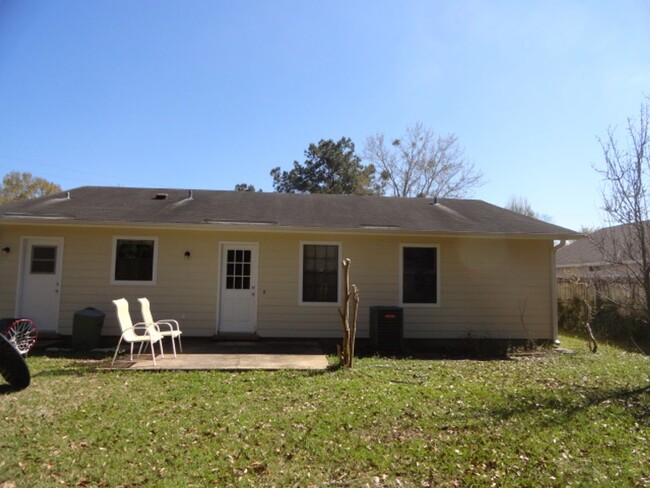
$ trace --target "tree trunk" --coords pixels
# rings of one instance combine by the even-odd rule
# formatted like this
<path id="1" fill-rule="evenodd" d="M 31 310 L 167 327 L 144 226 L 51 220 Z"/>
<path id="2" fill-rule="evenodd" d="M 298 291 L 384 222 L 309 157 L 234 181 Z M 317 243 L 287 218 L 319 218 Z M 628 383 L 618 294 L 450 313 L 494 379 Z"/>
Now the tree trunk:
<path id="1" fill-rule="evenodd" d="M 344 272 L 344 297 L 343 308 L 338 310 L 342 323 L 343 339 L 343 343 L 339 350 L 339 357 L 342 365 L 351 368 L 353 364 L 354 351 L 354 347 L 356 336 L 356 329 L 359 301 L 359 293 L 358 288 L 354 285 L 350 286 L 350 268 L 351 260 L 346 258 L 342 263 Z M 350 322 L 350 311 L 352 311 L 352 319 Z M 350 301 L 352 301 L 352 307 L 350 307 Z"/>

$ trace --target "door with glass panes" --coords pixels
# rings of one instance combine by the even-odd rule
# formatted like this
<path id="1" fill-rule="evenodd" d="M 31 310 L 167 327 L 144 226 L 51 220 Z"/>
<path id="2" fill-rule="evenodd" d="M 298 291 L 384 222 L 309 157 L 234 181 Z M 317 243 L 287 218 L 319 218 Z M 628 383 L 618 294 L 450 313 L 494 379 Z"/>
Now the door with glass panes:
<path id="1" fill-rule="evenodd" d="M 219 322 L 218 333 L 254 333 L 256 329 L 257 305 L 257 260 L 258 248 L 256 244 L 235 244 L 228 243 L 222 245 L 221 256 L 221 272 Z"/>

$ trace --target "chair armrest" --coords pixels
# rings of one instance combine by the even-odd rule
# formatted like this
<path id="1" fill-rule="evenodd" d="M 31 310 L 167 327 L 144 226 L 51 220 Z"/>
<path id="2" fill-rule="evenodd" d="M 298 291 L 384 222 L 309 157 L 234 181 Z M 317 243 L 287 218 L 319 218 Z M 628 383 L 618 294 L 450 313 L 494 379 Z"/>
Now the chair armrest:
<path id="1" fill-rule="evenodd" d="M 163 320 L 158 320 L 157 319 L 156 324 L 169 326 L 171 331 L 175 330 L 180 331 L 179 322 L 173 319 L 161 319 Z"/>
<path id="2" fill-rule="evenodd" d="M 149 329 L 152 328 L 157 332 L 160 333 L 160 330 L 158 324 L 154 323 L 150 324 L 148 324 L 144 322 L 139 322 L 135 324 L 130 328 L 125 330 L 141 330 L 145 331 L 145 335 L 149 335 Z"/>

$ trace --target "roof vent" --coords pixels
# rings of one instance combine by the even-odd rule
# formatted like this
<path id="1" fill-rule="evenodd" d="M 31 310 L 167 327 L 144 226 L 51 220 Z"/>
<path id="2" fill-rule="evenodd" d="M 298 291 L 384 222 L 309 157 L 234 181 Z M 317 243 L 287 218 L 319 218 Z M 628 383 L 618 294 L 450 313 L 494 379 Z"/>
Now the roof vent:
<path id="1" fill-rule="evenodd" d="M 168 194 L 166 193 L 156 193 L 156 194 L 153 199 L 156 200 L 165 200 L 168 198 Z"/>

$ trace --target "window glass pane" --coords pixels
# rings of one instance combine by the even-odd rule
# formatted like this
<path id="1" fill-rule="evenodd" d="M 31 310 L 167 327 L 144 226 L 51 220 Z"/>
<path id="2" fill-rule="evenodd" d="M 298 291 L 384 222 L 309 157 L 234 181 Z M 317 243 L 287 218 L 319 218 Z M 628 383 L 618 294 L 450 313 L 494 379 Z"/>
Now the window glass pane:
<path id="1" fill-rule="evenodd" d="M 54 274 L 56 271 L 56 246 L 33 246 L 32 249 L 31 265 L 30 270 L 32 274 Z"/>
<path id="2" fill-rule="evenodd" d="M 305 245 L 304 248 L 304 256 L 306 259 L 315 257 L 316 247 L 316 246 L 309 245 Z"/>
<path id="3" fill-rule="evenodd" d="M 136 240 L 118 239 L 116 245 L 115 273 L 113 278 L 117 281 L 152 281 L 153 277 L 154 240 Z"/>
<path id="4" fill-rule="evenodd" d="M 415 247 L 404 247 L 403 252 L 403 303 L 437 303 L 437 248 Z"/>
<path id="5" fill-rule="evenodd" d="M 252 252 L 249 250 L 228 250 L 227 255 L 227 268 L 226 289 L 250 289 L 250 282 Z"/>
<path id="6" fill-rule="evenodd" d="M 338 299 L 338 246 L 334 245 L 310 245 L 304 245 L 303 252 L 303 279 L 302 300 L 305 302 L 331 302 L 336 303 Z"/>
<path id="7" fill-rule="evenodd" d="M 56 246 L 32 246 L 32 255 L 33 259 L 46 260 L 55 260 L 56 256 Z"/>
<path id="8" fill-rule="evenodd" d="M 329 258 L 325 264 L 325 269 L 329 272 L 335 272 L 338 268 L 339 263 L 338 262 L 338 257 L 336 256 L 332 256 L 334 257 Z"/>

